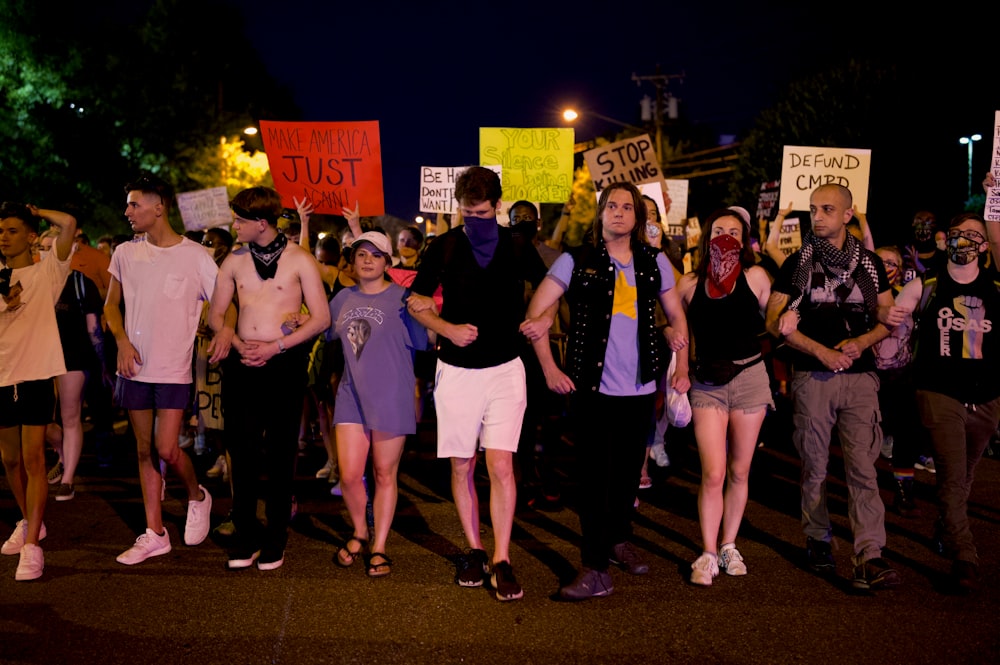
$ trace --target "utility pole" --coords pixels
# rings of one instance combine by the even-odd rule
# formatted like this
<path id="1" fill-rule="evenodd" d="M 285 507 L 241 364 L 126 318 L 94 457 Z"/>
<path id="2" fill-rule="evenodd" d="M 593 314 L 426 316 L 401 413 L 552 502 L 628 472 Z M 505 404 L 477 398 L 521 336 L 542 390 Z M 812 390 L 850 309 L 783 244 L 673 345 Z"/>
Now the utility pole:
<path id="1" fill-rule="evenodd" d="M 655 149 L 657 160 L 662 169 L 662 137 L 663 93 L 664 89 L 671 79 L 677 79 L 683 82 L 684 77 L 684 73 L 676 74 L 662 74 L 659 63 L 656 67 L 656 73 L 652 75 L 639 76 L 633 72 L 632 79 L 640 88 L 643 81 L 649 81 L 653 83 L 656 92 L 655 97 L 654 125 L 655 129 Z"/>

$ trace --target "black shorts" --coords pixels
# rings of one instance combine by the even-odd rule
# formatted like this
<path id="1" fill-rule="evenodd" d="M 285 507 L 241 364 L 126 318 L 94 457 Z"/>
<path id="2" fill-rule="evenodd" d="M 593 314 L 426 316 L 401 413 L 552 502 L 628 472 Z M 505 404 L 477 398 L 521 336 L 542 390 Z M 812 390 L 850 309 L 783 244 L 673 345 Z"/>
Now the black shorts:
<path id="1" fill-rule="evenodd" d="M 192 401 L 192 384 L 172 384 L 139 382 L 118 376 L 113 397 L 115 405 L 128 410 L 185 409 L 190 408 Z"/>
<path id="2" fill-rule="evenodd" d="M 25 425 L 43 426 L 53 422 L 55 403 L 55 391 L 54 384 L 52 379 L 21 382 L 12 386 L 0 387 L 0 428 L 4 428 Z"/>

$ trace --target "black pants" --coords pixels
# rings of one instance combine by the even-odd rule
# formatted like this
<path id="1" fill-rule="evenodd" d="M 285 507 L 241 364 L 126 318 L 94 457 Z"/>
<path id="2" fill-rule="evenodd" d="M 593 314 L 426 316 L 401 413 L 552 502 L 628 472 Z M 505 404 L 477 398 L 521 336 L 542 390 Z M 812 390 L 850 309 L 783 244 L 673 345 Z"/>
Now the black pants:
<path id="1" fill-rule="evenodd" d="M 233 350 L 225 362 L 222 397 L 229 454 L 232 462 L 233 503 L 232 516 L 236 531 L 237 550 L 252 552 L 261 549 L 266 553 L 281 554 L 287 542 L 300 418 L 306 385 L 309 344 L 300 344 L 284 354 L 275 355 L 264 367 L 248 367 L 243 365 L 238 354 Z M 266 528 L 257 520 L 256 513 L 258 498 L 265 501 Z"/>
<path id="2" fill-rule="evenodd" d="M 628 540 L 632 533 L 632 519 L 639 477 L 646 449 L 650 422 L 655 404 L 655 394 L 627 397 L 616 397 L 597 393 L 586 395 L 576 392 L 572 401 L 572 410 L 577 454 L 579 489 L 579 510 L 582 534 L 581 557 L 583 566 L 597 570 L 607 570 L 613 546 Z"/>

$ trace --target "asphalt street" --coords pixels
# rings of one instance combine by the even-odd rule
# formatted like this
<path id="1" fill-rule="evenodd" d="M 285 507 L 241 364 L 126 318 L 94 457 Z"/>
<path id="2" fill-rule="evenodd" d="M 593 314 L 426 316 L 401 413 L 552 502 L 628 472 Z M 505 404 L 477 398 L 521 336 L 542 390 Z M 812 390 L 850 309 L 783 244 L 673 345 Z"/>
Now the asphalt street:
<path id="1" fill-rule="evenodd" d="M 654 487 L 639 491 L 634 542 L 652 566 L 648 576 L 631 576 L 614 568 L 614 595 L 575 604 L 557 600 L 558 586 L 573 579 L 578 563 L 579 522 L 573 506 L 584 488 L 573 483 L 571 441 L 565 440 L 549 452 L 562 483 L 562 501 L 549 511 L 522 507 L 515 519 L 511 563 L 526 592 L 522 600 L 499 603 L 488 588 L 461 588 L 454 583 L 454 558 L 465 545 L 450 496 L 448 464 L 435 458 L 432 426 L 406 451 L 401 468 L 399 505 L 388 548 L 395 565 L 387 578 L 369 579 L 360 564 L 344 569 L 334 564 L 335 549 L 350 535 L 345 507 L 313 473 L 322 463 L 319 447 L 307 450 L 298 467 L 298 509 L 282 569 L 227 571 L 222 543 L 213 538 L 193 548 L 182 545 L 185 496 L 176 478 L 169 478 L 164 513 L 174 548 L 170 553 L 127 568 L 114 560 L 145 527 L 133 453 L 123 441 L 116 467 L 99 470 L 88 442 L 73 500 L 46 505 L 45 576 L 34 582 L 15 582 L 16 555 L 0 558 L 0 663 L 380 663 L 535 663 L 549 665 L 591 663 L 1000 663 L 998 569 L 1000 559 L 1000 460 L 982 460 L 969 508 L 984 570 L 981 590 L 965 597 L 949 593 L 943 579 L 950 564 L 931 550 L 934 476 L 918 470 L 917 499 L 922 515 L 909 519 L 887 512 L 888 547 L 884 556 L 902 572 L 902 587 L 869 595 L 852 589 L 843 465 L 833 458 L 828 497 L 835 522 L 836 578 L 820 578 L 803 568 L 803 538 L 799 521 L 798 460 L 783 429 L 771 427 L 767 444 L 757 451 L 750 482 L 751 498 L 738 542 L 750 572 L 745 578 L 721 575 L 709 589 L 689 585 L 690 564 L 700 552 L 696 503 L 699 469 L 689 430 L 670 431 L 670 468 L 651 467 Z M 5 480 L 0 483 L 0 528 L 6 538 L 19 516 Z M 214 496 L 213 525 L 222 521 L 229 508 L 228 488 L 220 479 L 204 481 Z M 487 506 L 488 482 L 480 475 L 485 543 L 492 544 Z M 885 501 L 891 498 L 889 463 L 880 459 Z M 195 461 L 202 474 L 215 458 L 206 454 Z"/>

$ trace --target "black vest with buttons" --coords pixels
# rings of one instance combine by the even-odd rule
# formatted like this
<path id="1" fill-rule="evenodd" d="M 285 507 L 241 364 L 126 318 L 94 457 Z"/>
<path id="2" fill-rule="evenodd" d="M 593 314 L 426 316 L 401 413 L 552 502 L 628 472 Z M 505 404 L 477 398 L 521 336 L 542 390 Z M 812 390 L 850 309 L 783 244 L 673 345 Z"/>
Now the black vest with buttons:
<path id="1" fill-rule="evenodd" d="M 565 372 L 572 378 L 578 390 L 595 393 L 599 390 L 610 331 L 615 285 L 615 268 L 602 240 L 598 248 L 588 244 L 570 250 L 574 260 L 574 270 L 566 295 L 571 310 L 571 325 L 568 337 Z M 632 249 L 637 294 L 638 338 L 640 379 L 643 384 L 656 380 L 665 369 L 668 353 L 664 337 L 655 327 L 655 308 L 659 298 L 661 277 L 656 258 L 659 250 L 641 243 Z"/>

